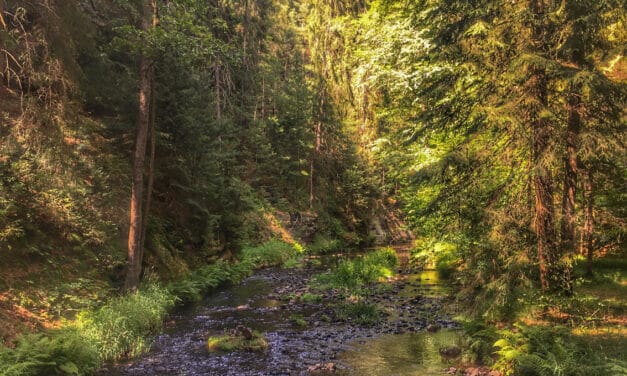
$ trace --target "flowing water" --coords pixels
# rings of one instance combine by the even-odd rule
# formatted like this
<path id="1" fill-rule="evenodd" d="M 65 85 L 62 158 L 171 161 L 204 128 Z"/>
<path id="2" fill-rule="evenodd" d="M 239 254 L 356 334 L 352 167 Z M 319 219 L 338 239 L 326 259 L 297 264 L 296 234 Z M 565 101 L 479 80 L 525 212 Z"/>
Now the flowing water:
<path id="1" fill-rule="evenodd" d="M 342 298 L 332 291 L 325 293 L 321 303 L 303 303 L 291 297 L 307 292 L 308 279 L 321 271 L 311 267 L 303 269 L 270 269 L 262 270 L 238 285 L 222 288 L 198 304 L 172 316 L 163 333 L 156 338 L 152 351 L 143 357 L 124 364 L 110 365 L 101 371 L 99 375 L 243 375 L 307 375 L 309 366 L 332 363 L 337 369 L 336 374 L 353 375 L 440 375 L 450 366 L 438 351 L 444 347 L 459 345 L 460 335 L 456 325 L 444 311 L 443 306 L 451 302 L 446 298 L 447 288 L 439 282 L 436 272 L 407 273 L 387 282 L 384 288 L 372 292 L 368 299 L 383 308 L 387 316 L 373 327 L 365 327 L 336 319 L 332 305 Z M 268 350 L 258 353 L 247 352 L 213 353 L 207 351 L 206 343 L 209 336 L 223 334 L 239 325 L 243 325 L 265 334 L 269 344 Z M 308 324 L 302 328 L 294 319 L 295 315 L 301 316 Z M 444 328 L 435 333 L 425 331 L 428 325 Z"/>

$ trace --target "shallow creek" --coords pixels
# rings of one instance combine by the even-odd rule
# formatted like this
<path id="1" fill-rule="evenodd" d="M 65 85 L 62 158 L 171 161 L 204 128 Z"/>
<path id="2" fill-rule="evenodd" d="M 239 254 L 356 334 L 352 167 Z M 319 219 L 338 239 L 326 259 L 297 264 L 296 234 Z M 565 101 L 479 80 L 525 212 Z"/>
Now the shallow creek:
<path id="1" fill-rule="evenodd" d="M 293 297 L 306 292 L 309 279 L 322 270 L 311 267 L 301 269 L 267 269 L 258 272 L 238 285 L 223 288 L 208 296 L 203 302 L 172 315 L 163 333 L 156 338 L 151 352 L 128 363 L 111 365 L 101 371 L 99 375 L 308 375 L 308 367 L 318 364 L 333 363 L 337 368 L 336 374 L 351 375 L 440 375 L 450 366 L 439 354 L 440 347 L 459 345 L 460 335 L 455 324 L 442 308 L 446 304 L 452 304 L 446 297 L 447 287 L 439 283 L 436 271 L 413 272 L 408 271 L 372 290 L 367 300 L 377 303 L 386 313 L 380 323 L 372 327 L 365 327 L 336 319 L 332 305 L 341 301 L 340 297 L 332 291 L 325 293 L 320 303 L 303 303 Z M 270 347 L 263 353 L 238 352 L 228 353 L 209 353 L 206 347 L 207 338 L 233 329 L 238 325 L 243 325 L 265 334 Z M 303 328 L 290 318 L 296 315 L 302 316 L 308 324 Z M 435 333 L 427 332 L 426 327 L 430 324 L 443 328 Z"/>

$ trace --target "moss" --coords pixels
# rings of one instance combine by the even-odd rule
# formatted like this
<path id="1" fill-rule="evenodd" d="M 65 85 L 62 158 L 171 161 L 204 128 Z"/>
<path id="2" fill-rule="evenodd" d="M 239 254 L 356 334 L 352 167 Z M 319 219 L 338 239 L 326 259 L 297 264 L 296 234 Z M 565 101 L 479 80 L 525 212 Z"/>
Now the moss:
<path id="1" fill-rule="evenodd" d="M 268 348 L 268 342 L 260 333 L 254 333 L 254 337 L 248 340 L 241 336 L 233 335 L 212 336 L 208 338 L 207 347 L 210 352 L 223 351 L 223 352 L 244 351 L 250 351 L 252 352 L 263 351 Z"/>

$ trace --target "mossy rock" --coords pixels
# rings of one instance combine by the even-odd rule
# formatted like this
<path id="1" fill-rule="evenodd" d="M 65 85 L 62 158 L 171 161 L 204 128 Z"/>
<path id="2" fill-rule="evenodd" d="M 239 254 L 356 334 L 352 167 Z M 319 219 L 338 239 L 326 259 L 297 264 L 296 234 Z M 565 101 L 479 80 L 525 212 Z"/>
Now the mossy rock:
<path id="1" fill-rule="evenodd" d="M 255 352 L 264 351 L 268 346 L 268 342 L 261 334 L 255 333 L 252 339 L 245 339 L 244 337 L 236 335 L 226 335 L 209 337 L 207 343 L 208 350 L 211 352 L 224 351 L 222 352 L 245 351 Z"/>

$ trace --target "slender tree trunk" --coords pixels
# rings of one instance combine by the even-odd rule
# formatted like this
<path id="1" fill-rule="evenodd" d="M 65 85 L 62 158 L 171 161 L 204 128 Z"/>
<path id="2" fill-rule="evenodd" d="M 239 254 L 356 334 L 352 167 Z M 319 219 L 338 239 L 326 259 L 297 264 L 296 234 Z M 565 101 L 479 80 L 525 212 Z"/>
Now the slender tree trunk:
<path id="1" fill-rule="evenodd" d="M 594 205 L 593 176 L 592 169 L 588 169 L 586 178 L 584 180 L 584 187 L 585 203 L 586 207 L 585 214 L 584 237 L 585 249 L 587 256 L 587 274 L 591 276 L 593 273 L 593 244 L 594 222 L 594 215 L 593 211 Z"/>
<path id="2" fill-rule="evenodd" d="M 554 274 L 557 261 L 557 249 L 555 228 L 552 175 L 544 160 L 550 140 L 550 124 L 544 119 L 540 118 L 539 111 L 531 115 L 532 138 L 535 172 L 533 176 L 533 183 L 535 199 L 535 217 L 534 222 L 537 241 L 537 250 L 542 290 L 547 290 L 553 287 Z M 533 67 L 529 87 L 536 92 L 532 93 L 543 108 L 547 104 L 546 89 L 546 76 L 543 68 Z"/>
<path id="3" fill-rule="evenodd" d="M 319 155 L 321 144 L 321 121 L 317 121 L 315 129 L 315 146 L 310 162 L 309 185 L 310 190 L 309 201 L 309 206 L 312 210 L 314 203 L 315 198 L 314 191 L 314 169 L 315 161 Z"/>
<path id="4" fill-rule="evenodd" d="M 577 159 L 579 136 L 581 126 L 580 105 L 580 99 L 579 94 L 572 92 L 568 102 L 568 113 L 566 143 L 566 154 L 564 157 L 564 181 L 561 214 L 561 231 L 560 246 L 562 254 L 568 256 L 571 260 L 576 252 L 575 235 L 575 206 L 577 179 L 578 170 Z M 565 291 L 572 293 L 571 267 L 567 264 L 564 271 L 566 280 L 564 282 Z"/>
<path id="5" fill-rule="evenodd" d="M 531 98 L 533 103 L 528 110 L 528 120 L 531 125 L 533 158 L 534 166 L 533 183 L 535 198 L 535 213 L 534 224 L 537 241 L 537 250 L 541 285 L 543 290 L 554 288 L 556 276 L 556 267 L 558 259 L 558 250 L 556 241 L 552 175 L 550 170 L 546 163 L 548 148 L 551 138 L 551 124 L 541 116 L 541 112 L 548 107 L 548 99 L 547 78 L 545 68 L 537 65 L 533 64 L 529 67 L 529 78 L 526 84 L 527 93 Z M 530 8 L 536 17 L 532 29 L 533 47 L 535 51 L 540 52 L 544 49 L 545 41 L 545 35 L 543 18 L 545 17 L 545 5 L 543 0 L 530 0 Z"/>
<path id="6" fill-rule="evenodd" d="M 127 270 L 124 289 L 131 290 L 137 289 L 141 272 L 142 260 L 142 239 L 143 213 L 142 209 L 144 164 L 146 151 L 147 136 L 150 120 L 150 98 L 154 72 L 153 62 L 148 56 L 142 55 L 140 63 L 139 108 L 134 156 L 130 214 L 130 223 L 128 241 Z M 146 33 L 153 26 L 156 13 L 156 0 L 145 0 L 142 4 L 142 28 Z"/>
<path id="7" fill-rule="evenodd" d="M 150 128 L 149 126 L 150 138 L 150 146 L 148 167 L 147 176 L 148 180 L 146 198 L 142 224 L 140 248 L 140 259 L 143 260 L 146 236 L 149 219 L 149 215 L 150 211 L 154 181 L 154 168 L 155 160 L 156 138 L 156 128 L 155 124 L 156 118 L 156 100 L 154 86 L 154 79 L 153 81 L 151 91 Z"/>
<path id="8" fill-rule="evenodd" d="M 221 89 L 220 64 L 218 59 L 214 64 L 215 85 L 216 105 L 216 118 L 219 122 L 221 119 Z"/>

